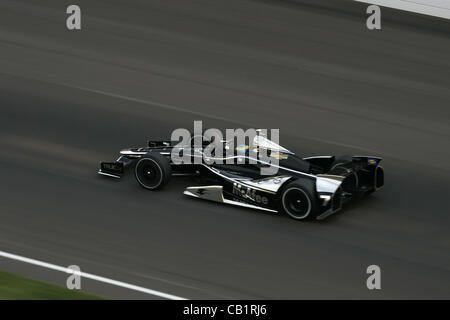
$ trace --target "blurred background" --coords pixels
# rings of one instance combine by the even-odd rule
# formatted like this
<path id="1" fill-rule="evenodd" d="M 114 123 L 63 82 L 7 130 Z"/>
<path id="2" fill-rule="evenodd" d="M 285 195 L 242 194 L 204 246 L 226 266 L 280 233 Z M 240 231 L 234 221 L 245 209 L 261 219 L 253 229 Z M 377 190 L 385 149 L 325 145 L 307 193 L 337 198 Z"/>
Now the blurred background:
<path id="1" fill-rule="evenodd" d="M 0 13 L 0 250 L 62 265 L 79 265 L 81 270 L 189 298 L 206 299 L 234 298 L 238 299 L 373 298 L 450 298 L 450 208 L 449 204 L 450 152 L 450 27 L 445 20 L 382 8 L 382 30 L 371 31 L 366 28 L 366 5 L 352 1 L 190 0 L 80 0 L 82 30 L 70 31 L 66 29 L 66 8 L 73 2 L 56 0 L 1 0 Z M 300 223 L 283 216 L 188 199 L 181 193 L 190 180 L 173 181 L 164 192 L 149 192 L 139 187 L 132 177 L 116 182 L 96 176 L 99 161 L 114 161 L 120 148 L 144 145 L 148 139 L 168 138 L 175 127 L 193 129 L 193 120 L 202 120 L 204 126 L 222 128 L 280 128 L 280 144 L 303 156 L 334 154 L 369 154 L 383 157 L 387 185 L 382 191 L 321 222 Z M 65 286 L 66 276 L 0 258 L 0 269 Z M 154 298 L 150 296 L 86 281 L 82 287 L 86 291 L 112 298 Z M 374 263 L 382 267 L 382 290 L 372 292 L 366 288 L 366 267 Z"/>

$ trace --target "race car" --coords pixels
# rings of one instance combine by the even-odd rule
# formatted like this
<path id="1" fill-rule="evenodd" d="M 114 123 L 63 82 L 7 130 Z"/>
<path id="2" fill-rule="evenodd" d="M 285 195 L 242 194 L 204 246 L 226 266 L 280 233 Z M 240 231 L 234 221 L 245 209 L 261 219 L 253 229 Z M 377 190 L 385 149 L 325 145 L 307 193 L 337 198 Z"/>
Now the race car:
<path id="1" fill-rule="evenodd" d="M 300 157 L 287 149 L 262 136 L 257 136 L 251 145 L 239 145 L 231 157 L 240 160 L 232 163 L 211 163 L 211 155 L 206 155 L 202 147 L 194 146 L 193 137 L 191 143 L 181 148 L 169 140 L 148 141 L 147 147 L 121 149 L 119 158 L 114 162 L 101 162 L 98 174 L 119 179 L 128 171 L 132 170 L 137 181 L 142 187 L 152 191 L 161 189 L 170 181 L 172 177 L 190 175 L 197 177 L 200 185 L 190 186 L 185 189 L 184 194 L 191 197 L 277 213 L 284 213 L 296 220 L 322 219 L 340 210 L 345 203 L 372 193 L 384 186 L 384 171 L 380 163 L 382 159 L 376 156 L 348 155 L 337 157 L 330 155 L 322 156 Z M 172 160 L 174 148 L 191 157 L 201 158 L 203 160 L 189 163 L 179 163 Z M 275 164 L 264 161 L 257 155 L 263 151 L 279 159 Z M 276 166 L 275 174 L 261 175 L 261 169 Z M 222 141 L 224 150 L 229 150 L 229 141 Z M 223 160 L 229 160 L 226 156 Z"/>

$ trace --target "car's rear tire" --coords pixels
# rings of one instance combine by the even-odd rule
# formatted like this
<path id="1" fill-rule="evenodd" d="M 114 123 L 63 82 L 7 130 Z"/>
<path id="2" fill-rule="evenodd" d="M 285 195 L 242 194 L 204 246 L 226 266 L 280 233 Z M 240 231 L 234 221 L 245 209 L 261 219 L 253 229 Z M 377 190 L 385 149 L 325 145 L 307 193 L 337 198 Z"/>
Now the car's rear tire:
<path id="1" fill-rule="evenodd" d="M 288 183 L 283 189 L 281 195 L 281 209 L 292 218 L 298 220 L 308 220 L 317 216 L 319 207 L 318 202 L 314 194 L 314 184 L 312 181 L 299 179 Z"/>
<path id="2" fill-rule="evenodd" d="M 169 182 L 171 175 L 171 168 L 168 160 L 164 156 L 154 153 L 156 154 L 149 154 L 144 156 L 136 163 L 135 170 L 135 177 L 138 183 L 143 187 L 150 190 L 156 190 L 160 189 Z"/>

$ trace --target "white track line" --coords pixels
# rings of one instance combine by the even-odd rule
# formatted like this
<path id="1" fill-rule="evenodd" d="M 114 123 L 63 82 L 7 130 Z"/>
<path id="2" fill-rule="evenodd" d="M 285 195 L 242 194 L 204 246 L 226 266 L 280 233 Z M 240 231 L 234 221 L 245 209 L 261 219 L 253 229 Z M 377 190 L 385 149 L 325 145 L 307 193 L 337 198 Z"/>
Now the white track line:
<path id="1" fill-rule="evenodd" d="M 137 291 L 156 296 L 167 299 L 174 300 L 187 300 L 184 298 L 154 290 L 149 289 L 119 281 L 95 275 L 88 273 L 82 272 L 78 272 L 71 269 L 49 263 L 40 261 L 9 253 L 0 250 L 0 256 L 6 258 L 15 260 L 31 264 L 54 270 L 71 274 L 75 273 L 80 275 L 82 277 L 105 283 L 112 285 L 121 287 L 132 290 Z"/>
<path id="2" fill-rule="evenodd" d="M 355 1 L 378 5 L 400 10 L 413 12 L 446 19 L 450 19 L 450 0 L 355 0 Z"/>

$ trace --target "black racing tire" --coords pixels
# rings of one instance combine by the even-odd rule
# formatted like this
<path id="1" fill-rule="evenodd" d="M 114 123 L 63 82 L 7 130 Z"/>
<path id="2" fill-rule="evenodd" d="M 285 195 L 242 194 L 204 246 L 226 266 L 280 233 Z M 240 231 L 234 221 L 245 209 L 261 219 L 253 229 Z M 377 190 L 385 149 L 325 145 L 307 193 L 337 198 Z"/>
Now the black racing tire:
<path id="1" fill-rule="evenodd" d="M 149 154 L 144 156 L 136 163 L 135 170 L 135 177 L 138 183 L 144 188 L 151 190 L 156 190 L 160 189 L 170 181 L 171 175 L 171 167 L 167 158 L 157 153 L 153 154 Z"/>
<path id="2" fill-rule="evenodd" d="M 373 188 L 368 191 L 366 191 L 365 195 L 367 196 L 372 194 L 384 186 L 384 170 L 382 166 L 378 165 L 377 166 L 374 171 L 374 184 Z"/>
<path id="3" fill-rule="evenodd" d="M 302 179 L 298 179 L 288 183 L 282 190 L 280 197 L 281 197 L 280 202 L 281 210 L 295 220 L 309 220 L 314 218 L 317 216 L 319 209 L 319 205 L 315 194 L 313 181 Z"/>

